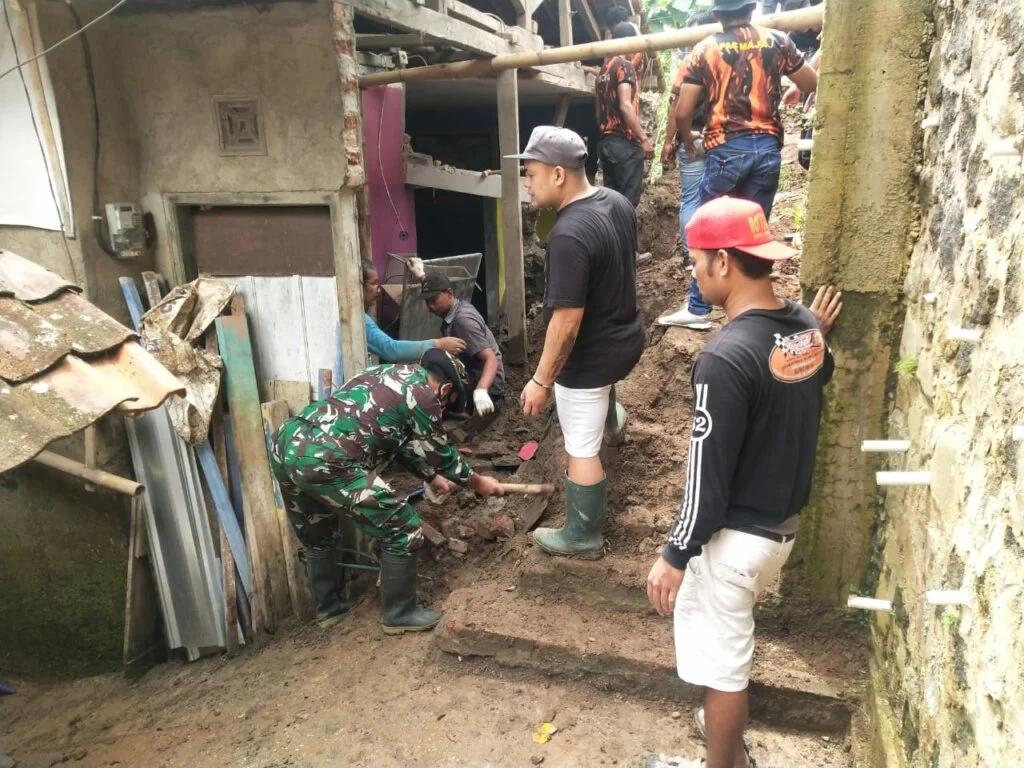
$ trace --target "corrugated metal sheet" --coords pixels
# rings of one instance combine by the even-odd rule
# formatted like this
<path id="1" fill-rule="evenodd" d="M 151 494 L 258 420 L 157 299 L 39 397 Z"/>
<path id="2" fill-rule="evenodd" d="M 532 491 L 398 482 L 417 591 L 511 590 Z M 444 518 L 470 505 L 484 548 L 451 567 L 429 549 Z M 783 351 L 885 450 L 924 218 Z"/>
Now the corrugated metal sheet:
<path id="1" fill-rule="evenodd" d="M 78 295 L 79 288 L 37 265 L 10 252 L 0 251 L 0 356 L 0 473 L 31 459 L 49 443 L 79 431 L 115 409 L 128 415 L 157 407 L 173 393 L 184 393 L 181 383 L 135 341 L 136 335 Z"/>

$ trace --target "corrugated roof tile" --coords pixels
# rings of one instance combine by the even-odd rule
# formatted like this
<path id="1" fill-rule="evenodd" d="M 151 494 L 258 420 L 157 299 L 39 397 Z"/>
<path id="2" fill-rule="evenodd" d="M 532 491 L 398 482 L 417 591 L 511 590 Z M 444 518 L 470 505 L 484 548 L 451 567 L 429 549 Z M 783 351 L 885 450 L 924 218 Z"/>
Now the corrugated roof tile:
<path id="1" fill-rule="evenodd" d="M 7 294 L 0 301 L 0 473 L 27 461 L 53 441 L 74 434 L 113 410 L 130 416 L 159 406 L 172 394 L 185 394 L 181 382 L 138 344 L 136 335 L 77 294 L 78 289 L 58 276 L 8 251 L 0 251 L 0 295 Z"/>

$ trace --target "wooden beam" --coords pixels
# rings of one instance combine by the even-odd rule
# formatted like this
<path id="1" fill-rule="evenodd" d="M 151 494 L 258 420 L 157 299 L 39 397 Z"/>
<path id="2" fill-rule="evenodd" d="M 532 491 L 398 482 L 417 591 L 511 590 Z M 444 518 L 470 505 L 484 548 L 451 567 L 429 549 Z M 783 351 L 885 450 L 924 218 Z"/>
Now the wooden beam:
<path id="1" fill-rule="evenodd" d="M 558 127 L 564 127 L 565 122 L 570 104 L 570 98 L 567 94 L 561 97 L 556 108 L 555 116 L 552 124 Z"/>
<path id="2" fill-rule="evenodd" d="M 520 164 L 518 160 L 504 159 L 506 155 L 516 154 L 520 151 L 517 71 L 510 70 L 499 73 L 497 79 L 499 146 L 501 157 L 503 247 L 505 266 L 505 286 L 504 311 L 506 315 L 509 341 L 505 359 L 512 364 L 526 364 L 528 354 L 526 322 L 524 260 L 520 195 Z"/>
<path id="3" fill-rule="evenodd" d="M 447 12 L 449 16 L 466 22 L 482 29 L 493 33 L 507 40 L 512 38 L 511 27 L 494 15 L 485 13 L 459 0 L 447 0 L 448 4 Z"/>
<path id="4" fill-rule="evenodd" d="M 499 292 L 501 247 L 499 237 L 500 201 L 488 199 L 483 202 L 484 236 L 484 251 L 485 289 L 487 313 L 487 324 L 493 328 L 498 328 L 500 324 L 500 296 Z"/>
<path id="5" fill-rule="evenodd" d="M 434 39 L 427 35 L 420 33 L 408 33 L 404 34 L 356 34 L 356 42 L 358 50 L 377 49 L 404 48 L 422 46 L 430 46 L 435 44 Z"/>
<path id="6" fill-rule="evenodd" d="M 584 25 L 594 42 L 602 40 L 600 26 L 591 9 L 587 0 L 571 0 L 572 5 L 576 12 L 581 14 Z"/>
<path id="7" fill-rule="evenodd" d="M 571 6 L 571 0 L 557 0 L 558 10 L 559 46 L 563 47 L 573 45 L 572 17 Z"/>
<path id="8" fill-rule="evenodd" d="M 301 621 L 312 621 L 316 616 L 315 602 L 311 593 L 309 581 L 304 568 L 299 559 L 299 543 L 289 521 L 287 509 L 276 478 L 271 473 L 274 495 L 274 502 L 284 551 L 289 593 L 293 612 Z M 261 404 L 266 443 L 268 452 L 273 451 L 274 439 L 278 429 L 290 418 L 288 404 L 282 399 Z"/>
<path id="9" fill-rule="evenodd" d="M 246 317 L 244 311 L 216 319 L 218 343 L 225 369 L 225 388 L 241 473 L 247 539 L 249 544 L 254 595 L 258 585 L 263 588 L 264 627 L 253 627 L 273 632 L 279 620 L 291 615 L 291 603 L 284 554 L 274 502 L 274 493 L 264 435 L 263 419 L 261 414 L 252 348 Z M 243 305 L 237 296 L 232 302 L 233 311 L 237 312 Z"/>
<path id="10" fill-rule="evenodd" d="M 366 339 L 363 315 L 361 270 L 360 263 L 359 225 L 355 190 L 343 187 L 331 204 L 336 279 L 341 337 L 343 378 L 347 379 L 366 368 Z M 372 254 L 366 253 L 365 258 L 372 259 Z"/>
<path id="11" fill-rule="evenodd" d="M 409 0 L 346 0 L 346 4 L 350 6 L 361 16 L 412 32 L 421 32 L 444 44 L 482 55 L 494 56 L 516 50 L 507 41 L 489 32 L 457 18 L 453 14 L 447 15 L 436 12 Z"/>
<path id="12" fill-rule="evenodd" d="M 406 184 L 410 186 L 445 190 L 459 193 L 496 199 L 501 199 L 503 194 L 501 177 L 497 174 L 485 176 L 480 172 L 448 167 L 437 167 L 431 162 L 425 164 L 407 158 L 405 165 Z M 520 182 L 520 201 L 527 204 L 530 199 L 525 187 Z"/>

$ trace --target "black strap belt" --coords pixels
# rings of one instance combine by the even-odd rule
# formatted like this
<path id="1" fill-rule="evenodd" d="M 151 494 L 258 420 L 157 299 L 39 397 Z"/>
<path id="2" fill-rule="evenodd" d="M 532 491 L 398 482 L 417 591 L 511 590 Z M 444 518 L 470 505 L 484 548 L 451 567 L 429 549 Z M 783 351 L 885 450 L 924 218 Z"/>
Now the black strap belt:
<path id="1" fill-rule="evenodd" d="M 730 528 L 733 530 L 753 535 L 780 543 L 786 543 L 795 539 L 795 534 L 783 534 L 761 528 L 757 526 L 739 526 Z"/>

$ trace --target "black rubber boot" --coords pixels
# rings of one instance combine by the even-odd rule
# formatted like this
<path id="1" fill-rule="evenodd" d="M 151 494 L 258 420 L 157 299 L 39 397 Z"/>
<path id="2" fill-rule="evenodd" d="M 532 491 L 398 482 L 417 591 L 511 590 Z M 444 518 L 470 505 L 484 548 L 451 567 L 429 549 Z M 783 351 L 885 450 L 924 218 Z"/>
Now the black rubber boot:
<path id="1" fill-rule="evenodd" d="M 316 603 L 316 623 L 323 628 L 327 628 L 339 622 L 344 615 L 353 607 L 354 602 L 343 598 L 342 593 L 344 586 L 344 571 L 341 565 L 336 562 L 336 551 L 332 549 L 323 551 L 303 550 L 307 574 L 310 580 L 311 590 Z"/>
<path id="2" fill-rule="evenodd" d="M 412 631 L 427 631 L 436 626 L 442 617 L 442 612 L 422 607 L 418 604 L 417 591 L 418 562 L 415 556 L 398 557 L 384 553 L 381 560 L 381 600 L 382 624 L 385 634 L 398 635 Z"/>

